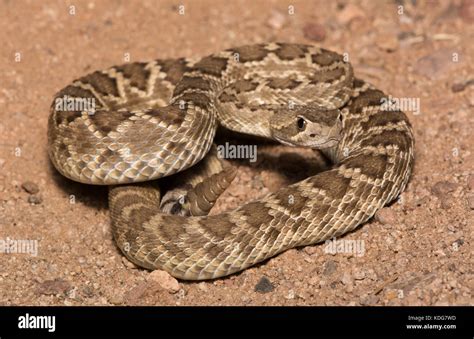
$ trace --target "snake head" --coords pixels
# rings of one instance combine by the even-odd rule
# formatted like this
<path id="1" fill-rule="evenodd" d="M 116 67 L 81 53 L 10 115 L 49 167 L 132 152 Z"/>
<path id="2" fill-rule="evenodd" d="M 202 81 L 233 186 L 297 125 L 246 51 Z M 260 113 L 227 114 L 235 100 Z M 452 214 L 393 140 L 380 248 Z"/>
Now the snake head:
<path id="1" fill-rule="evenodd" d="M 295 106 L 290 109 L 278 109 L 270 119 L 270 127 L 273 138 L 278 141 L 286 145 L 308 147 L 318 149 L 325 149 L 333 147 L 337 145 L 341 139 L 342 123 L 342 112 L 338 109 L 327 109 L 316 106 Z"/>

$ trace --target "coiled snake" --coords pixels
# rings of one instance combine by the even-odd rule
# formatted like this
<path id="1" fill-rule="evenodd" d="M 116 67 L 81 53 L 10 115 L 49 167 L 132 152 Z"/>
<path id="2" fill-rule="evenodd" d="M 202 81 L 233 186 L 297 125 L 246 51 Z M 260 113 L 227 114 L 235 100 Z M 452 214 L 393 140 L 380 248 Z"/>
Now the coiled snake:
<path id="1" fill-rule="evenodd" d="M 354 77 L 351 65 L 339 54 L 317 47 L 297 44 L 269 43 L 232 48 L 195 61 L 186 59 L 157 60 L 146 63 L 131 63 L 92 73 L 75 81 L 57 94 L 53 103 L 48 124 L 48 150 L 53 164 L 65 177 L 87 184 L 110 185 L 109 202 L 113 234 L 118 246 L 131 261 L 145 268 L 165 270 L 177 278 L 192 280 L 210 279 L 225 276 L 244 269 L 290 248 L 313 244 L 344 234 L 371 218 L 376 211 L 398 196 L 404 189 L 411 174 L 414 158 L 414 141 L 410 123 L 403 112 L 382 107 L 383 92 Z M 207 216 L 214 202 L 232 180 L 235 172 L 218 161 L 212 144 L 218 124 L 235 131 L 274 139 L 287 144 L 321 149 L 335 164 L 332 168 L 226 213 Z M 165 195 L 160 207 L 160 192 L 156 182 L 138 183 L 168 176 L 183 171 L 175 176 L 180 184 Z M 93 109 L 79 109 L 57 104 L 72 99 L 86 99 L 93 103 Z"/>

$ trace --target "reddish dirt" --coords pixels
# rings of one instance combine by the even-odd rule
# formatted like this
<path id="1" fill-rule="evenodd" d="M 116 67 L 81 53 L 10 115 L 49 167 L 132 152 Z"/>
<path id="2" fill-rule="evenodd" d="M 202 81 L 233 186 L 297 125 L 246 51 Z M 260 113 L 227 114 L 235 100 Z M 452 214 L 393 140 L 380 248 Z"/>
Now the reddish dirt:
<path id="1" fill-rule="evenodd" d="M 113 1 L 80 1 L 72 8 L 69 1 L 1 1 L 0 6 L 0 64 L 3 71 L 0 75 L 0 251 L 7 240 L 30 240 L 37 244 L 37 255 L 22 253 L 0 253 L 0 305 L 405 305 L 473 305 L 472 261 L 474 192 L 473 129 L 474 84 L 473 1 L 388 1 L 335 1 L 271 1 L 185 1 L 183 15 L 178 1 L 117 2 Z M 65 179 L 54 170 L 47 157 L 47 118 L 53 95 L 72 80 L 88 72 L 124 62 L 124 54 L 129 53 L 131 61 L 187 56 L 197 57 L 237 45 L 269 41 L 314 43 L 349 55 L 357 75 L 396 97 L 420 98 L 420 112 L 408 111 L 416 139 L 416 165 L 410 184 L 399 200 L 379 212 L 374 219 L 341 239 L 356 241 L 364 246 L 364 253 L 325 253 L 326 244 L 291 250 L 239 274 L 209 282 L 181 282 L 135 267 L 125 259 L 114 244 L 110 230 L 106 188 L 83 185 Z M 305 162 L 288 147 L 260 146 L 257 165 L 240 165 L 238 177 L 216 206 L 214 213 L 234 207 L 308 175 L 308 167 L 317 168 L 323 161 L 314 155 Z"/>

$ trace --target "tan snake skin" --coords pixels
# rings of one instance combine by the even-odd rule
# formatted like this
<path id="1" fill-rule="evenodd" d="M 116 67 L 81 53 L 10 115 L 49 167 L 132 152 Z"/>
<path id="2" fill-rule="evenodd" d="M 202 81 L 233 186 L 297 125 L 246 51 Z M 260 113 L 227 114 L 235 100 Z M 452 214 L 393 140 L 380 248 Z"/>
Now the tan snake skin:
<path id="1" fill-rule="evenodd" d="M 344 234 L 371 218 L 376 211 L 398 196 L 405 188 L 411 174 L 414 160 L 414 139 L 409 121 L 403 112 L 383 109 L 380 103 L 385 94 L 353 76 L 352 67 L 339 54 L 312 46 L 281 43 L 270 43 L 232 48 L 195 61 L 186 59 L 158 60 L 146 63 L 131 63 L 92 73 L 75 81 L 55 95 L 48 126 L 48 149 L 53 165 L 66 177 L 82 183 L 108 185 L 135 183 L 161 178 L 184 170 L 181 184 L 160 207 L 160 192 L 156 182 L 111 186 L 109 200 L 113 234 L 118 246 L 131 261 L 145 268 L 165 270 L 177 278 L 195 280 L 218 278 L 240 271 L 290 248 L 313 244 Z M 333 168 L 249 203 L 233 211 L 217 215 L 206 215 L 213 203 L 231 181 L 236 173 L 222 167 L 213 154 L 206 156 L 211 148 L 218 124 L 235 131 L 274 139 L 286 144 L 319 148 L 335 163 Z M 95 100 L 95 111 L 58 108 L 57 103 L 60 98 L 86 98 Z M 175 211 L 176 192 L 185 192 L 187 198 L 181 211 Z"/>

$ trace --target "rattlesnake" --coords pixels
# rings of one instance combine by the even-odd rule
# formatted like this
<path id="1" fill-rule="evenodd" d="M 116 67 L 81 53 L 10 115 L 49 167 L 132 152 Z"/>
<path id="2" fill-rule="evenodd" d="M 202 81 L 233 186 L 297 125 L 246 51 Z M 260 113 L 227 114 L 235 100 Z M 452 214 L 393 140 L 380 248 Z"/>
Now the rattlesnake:
<path id="1" fill-rule="evenodd" d="M 384 93 L 353 76 L 352 67 L 340 54 L 317 47 L 297 44 L 269 43 L 232 48 L 197 60 L 183 59 L 156 60 L 146 63 L 131 63 L 92 73 L 75 81 L 55 96 L 48 124 L 48 147 L 51 160 L 60 173 L 73 180 L 90 184 L 110 185 L 109 200 L 113 234 L 118 246 L 131 261 L 145 268 L 165 270 L 177 278 L 192 280 L 210 279 L 225 276 L 242 270 L 293 247 L 313 244 L 344 234 L 371 218 L 376 211 L 398 196 L 405 188 L 411 174 L 414 160 L 414 139 L 410 123 L 402 111 L 384 109 L 381 103 Z M 205 157 L 211 148 L 218 124 L 235 131 L 274 139 L 282 143 L 321 149 L 335 164 L 332 168 L 226 213 L 206 215 L 216 198 L 232 180 L 234 172 L 221 166 L 214 153 Z M 159 208 L 160 193 L 156 182 L 135 184 L 185 171 L 175 175 L 179 184 Z M 95 100 L 95 110 L 58 109 L 57 102 L 65 98 L 86 98 Z"/>

